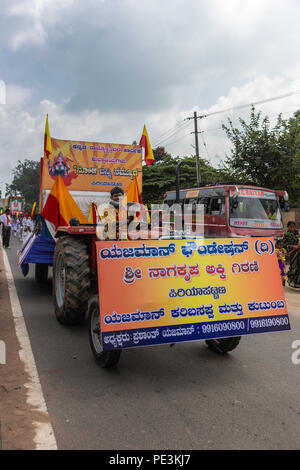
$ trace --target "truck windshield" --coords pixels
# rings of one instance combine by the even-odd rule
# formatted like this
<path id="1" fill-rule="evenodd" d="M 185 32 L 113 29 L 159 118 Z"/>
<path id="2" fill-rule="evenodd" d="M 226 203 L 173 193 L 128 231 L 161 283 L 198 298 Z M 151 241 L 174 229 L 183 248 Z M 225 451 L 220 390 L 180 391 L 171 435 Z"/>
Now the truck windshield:
<path id="1" fill-rule="evenodd" d="M 241 190 L 236 196 L 230 196 L 230 225 L 238 227 L 250 227 L 257 228 L 257 227 L 269 229 L 280 229 L 283 227 L 281 215 L 275 193 L 272 192 L 260 191 Z"/>

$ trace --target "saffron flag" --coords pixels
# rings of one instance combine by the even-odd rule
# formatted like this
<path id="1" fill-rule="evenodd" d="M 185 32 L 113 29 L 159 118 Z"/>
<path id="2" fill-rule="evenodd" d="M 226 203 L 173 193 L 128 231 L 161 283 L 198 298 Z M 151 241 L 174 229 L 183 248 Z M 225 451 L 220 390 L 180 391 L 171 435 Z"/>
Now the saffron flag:
<path id="1" fill-rule="evenodd" d="M 45 205 L 41 214 L 45 219 L 54 224 L 56 229 L 59 226 L 70 226 L 69 222 L 71 218 L 77 218 L 81 224 L 88 224 L 88 220 L 77 205 L 63 182 L 63 178 L 59 175 L 48 197 Z"/>
<path id="2" fill-rule="evenodd" d="M 48 114 L 47 114 L 45 127 L 44 140 L 44 154 L 45 154 L 48 159 L 49 157 L 49 156 L 52 152 L 51 138 L 50 135 L 48 118 Z"/>
<path id="3" fill-rule="evenodd" d="M 97 207 L 95 203 L 91 203 L 89 217 L 89 223 L 92 224 L 96 224 L 97 222 Z"/>
<path id="4" fill-rule="evenodd" d="M 31 213 L 31 214 L 32 219 L 35 215 L 36 209 L 36 202 L 34 202 Z"/>
<path id="5" fill-rule="evenodd" d="M 151 221 L 149 212 L 147 204 L 145 204 L 145 208 L 147 216 L 147 220 L 150 225 L 150 223 Z"/>
<path id="6" fill-rule="evenodd" d="M 127 202 L 135 202 L 141 204 L 143 204 L 142 197 L 139 190 L 137 179 L 137 177 L 135 176 L 130 185 L 126 194 L 127 198 Z"/>
<path id="7" fill-rule="evenodd" d="M 142 136 L 140 140 L 139 145 L 143 147 L 144 149 L 144 155 L 145 163 L 148 165 L 150 165 L 155 161 L 152 149 L 150 143 L 148 135 L 145 124 L 144 126 Z"/>
<path id="8" fill-rule="evenodd" d="M 145 206 L 143 204 L 142 196 L 139 190 L 137 179 L 136 175 L 133 181 L 132 179 L 132 181 L 126 194 L 128 203 L 133 202 L 138 203 L 142 205 L 141 210 L 141 211 L 136 213 L 135 219 L 142 221 L 147 220 L 149 224 L 150 222 L 150 218 L 148 210 L 149 209 Z"/>

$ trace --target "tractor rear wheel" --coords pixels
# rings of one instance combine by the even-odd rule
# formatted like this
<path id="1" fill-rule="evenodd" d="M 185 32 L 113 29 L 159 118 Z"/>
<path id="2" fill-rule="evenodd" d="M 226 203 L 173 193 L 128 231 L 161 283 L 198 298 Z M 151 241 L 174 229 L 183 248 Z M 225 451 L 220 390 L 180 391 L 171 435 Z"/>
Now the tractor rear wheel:
<path id="1" fill-rule="evenodd" d="M 120 358 L 121 353 L 120 349 L 109 351 L 104 351 L 102 345 L 101 328 L 100 315 L 99 300 L 98 296 L 94 296 L 91 300 L 89 308 L 89 318 L 88 322 L 89 326 L 89 331 L 90 345 L 94 356 L 97 363 L 103 368 L 111 368 L 117 365 Z"/>
<path id="2" fill-rule="evenodd" d="M 82 322 L 85 316 L 88 306 L 90 283 L 90 270 L 89 257 L 87 251 L 87 247 L 81 240 L 68 236 L 62 236 L 57 242 L 54 253 L 53 272 L 53 296 L 56 316 L 58 321 L 62 324 L 67 325 L 74 325 Z"/>
<path id="3" fill-rule="evenodd" d="M 215 352 L 223 354 L 231 351 L 235 349 L 239 344 L 241 338 L 240 336 L 238 337 L 218 338 L 219 339 L 206 340 L 206 344 L 207 344 L 209 348 Z"/>

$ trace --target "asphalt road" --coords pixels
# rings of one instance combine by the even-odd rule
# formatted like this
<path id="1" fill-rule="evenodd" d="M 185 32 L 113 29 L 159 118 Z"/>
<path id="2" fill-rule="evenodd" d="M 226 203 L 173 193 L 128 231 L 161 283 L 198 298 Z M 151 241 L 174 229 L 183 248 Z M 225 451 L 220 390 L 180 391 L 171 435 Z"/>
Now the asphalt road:
<path id="1" fill-rule="evenodd" d="M 57 321 L 54 314 L 51 291 L 51 280 L 43 287 L 34 282 L 34 265 L 30 266 L 30 273 L 25 279 L 17 265 L 15 253 L 20 244 L 12 239 L 12 249 L 7 251 L 30 338 L 47 406 L 51 419 L 59 449 L 133 449 L 137 450 L 158 449 L 300 449 L 300 426 L 300 366 L 292 363 L 292 342 L 300 339 L 300 313 L 298 297 L 300 293 L 285 289 L 289 307 L 291 331 L 255 335 L 243 337 L 237 349 L 225 356 L 216 354 L 209 350 L 204 341 L 199 342 L 176 344 L 172 349 L 169 345 L 123 350 L 118 367 L 113 370 L 103 370 L 95 363 L 89 344 L 87 324 L 75 327 L 63 327 Z"/>

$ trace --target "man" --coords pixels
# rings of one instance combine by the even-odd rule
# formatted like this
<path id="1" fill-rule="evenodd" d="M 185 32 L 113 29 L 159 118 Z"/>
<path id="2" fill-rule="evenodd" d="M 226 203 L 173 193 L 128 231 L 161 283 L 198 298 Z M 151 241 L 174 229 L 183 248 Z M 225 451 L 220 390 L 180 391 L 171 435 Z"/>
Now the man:
<path id="1" fill-rule="evenodd" d="M 4 214 L 2 215 L 1 216 L 0 221 L 2 224 L 2 239 L 3 247 L 6 248 L 10 248 L 9 243 L 10 243 L 11 227 L 11 223 L 10 210 L 6 209 Z"/>
<path id="2" fill-rule="evenodd" d="M 121 227 L 125 228 L 125 225 L 127 228 L 127 213 L 124 221 L 121 221 L 120 218 L 121 200 L 124 196 L 124 191 L 118 187 L 113 187 L 110 193 L 110 201 L 108 205 L 104 210 L 103 219 L 102 219 L 104 224 L 105 232 L 103 235 L 109 239 L 119 239 L 120 234 L 118 229 Z"/>
<path id="3" fill-rule="evenodd" d="M 296 227 L 296 223 L 293 221 L 289 221 L 287 224 L 287 231 L 284 236 L 283 241 L 283 246 L 287 252 L 287 259 L 289 263 L 289 270 L 287 274 L 289 286 L 297 288 L 300 288 L 300 253 L 299 236 L 298 231 Z"/>
<path id="4" fill-rule="evenodd" d="M 287 224 L 287 230 L 285 234 L 283 239 L 284 247 L 287 251 L 288 256 L 300 248 L 298 240 L 299 235 L 296 227 L 296 223 L 293 221 L 289 221 Z"/>
<path id="5" fill-rule="evenodd" d="M 30 235 L 34 228 L 34 227 L 30 214 L 26 214 L 23 223 L 23 231 L 24 229 L 23 236 L 24 234 L 23 238 L 24 240 Z"/>

